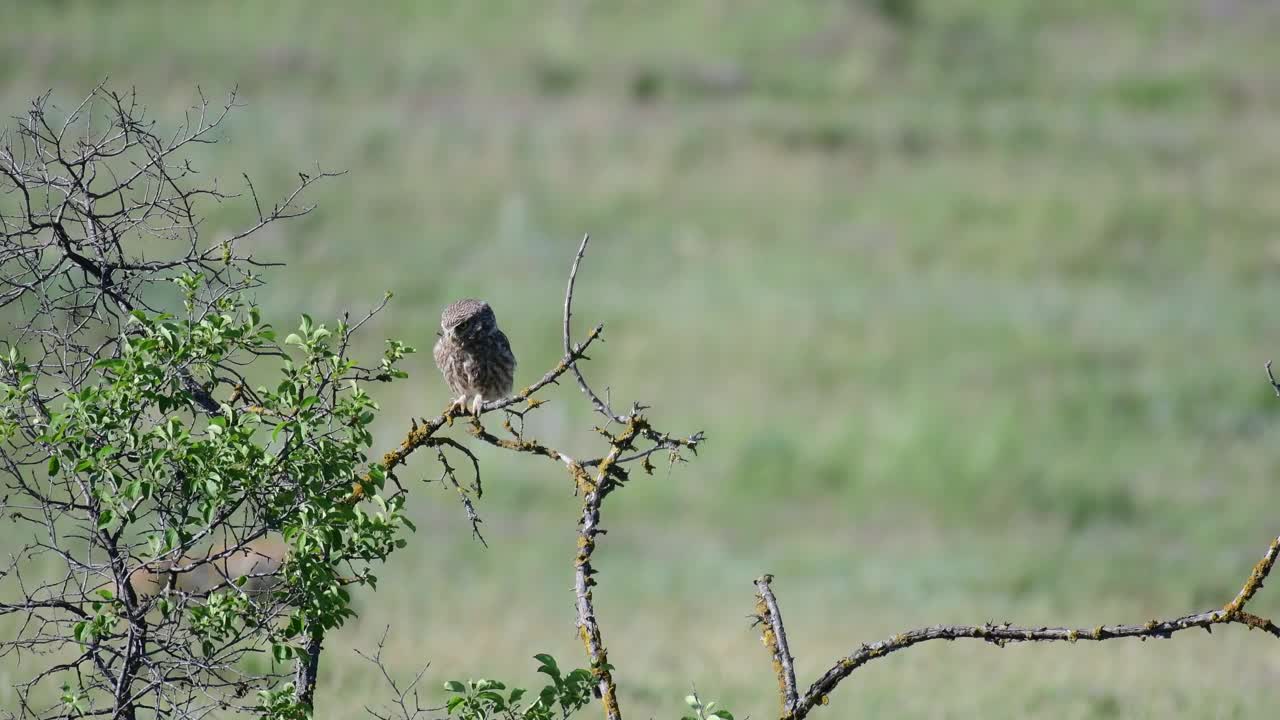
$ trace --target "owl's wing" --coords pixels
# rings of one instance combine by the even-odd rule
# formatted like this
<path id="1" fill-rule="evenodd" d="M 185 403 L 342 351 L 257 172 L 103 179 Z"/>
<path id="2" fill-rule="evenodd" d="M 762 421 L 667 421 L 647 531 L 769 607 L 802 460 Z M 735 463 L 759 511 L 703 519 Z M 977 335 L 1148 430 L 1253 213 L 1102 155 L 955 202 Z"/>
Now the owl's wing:
<path id="1" fill-rule="evenodd" d="M 517 365 L 517 360 L 511 348 L 508 338 L 501 330 L 496 330 L 496 342 L 500 353 L 505 355 L 510 358 L 511 366 L 513 372 Z"/>
<path id="2" fill-rule="evenodd" d="M 445 341 L 443 337 L 440 337 L 436 342 L 433 349 L 433 357 L 437 366 L 441 371 L 445 371 L 445 357 L 447 350 L 445 347 Z"/>

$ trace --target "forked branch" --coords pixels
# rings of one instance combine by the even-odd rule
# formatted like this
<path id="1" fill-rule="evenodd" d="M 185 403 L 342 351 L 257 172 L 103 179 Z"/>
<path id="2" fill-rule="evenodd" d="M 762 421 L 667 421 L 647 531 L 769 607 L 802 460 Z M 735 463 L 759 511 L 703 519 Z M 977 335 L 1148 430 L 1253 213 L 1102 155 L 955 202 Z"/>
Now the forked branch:
<path id="1" fill-rule="evenodd" d="M 801 720 L 818 706 L 826 705 L 830 694 L 840 682 L 867 663 L 924 642 L 935 640 L 980 639 L 1000 647 L 1009 643 L 1064 641 L 1068 642 L 1109 640 L 1119 638 L 1169 638 L 1175 633 L 1194 628 L 1202 628 L 1209 632 L 1214 625 L 1238 624 L 1264 631 L 1280 640 L 1280 629 L 1269 619 L 1246 612 L 1245 607 L 1263 585 L 1280 555 L 1280 536 L 1270 545 L 1234 599 L 1222 608 L 1165 620 L 1152 620 L 1140 625 L 1102 625 L 1092 628 L 1022 627 L 1006 623 L 971 626 L 940 625 L 906 631 L 879 642 L 863 645 L 846 657 L 839 660 L 801 695 L 794 694 L 795 676 L 785 644 L 785 631 L 770 585 L 773 577 L 766 575 L 756 581 L 758 599 L 757 610 L 764 642 L 772 654 L 780 688 L 783 720 Z"/>
<path id="2" fill-rule="evenodd" d="M 646 473 L 653 470 L 651 459 L 657 452 L 666 452 L 671 463 L 682 461 L 681 452 L 687 450 L 695 453 L 704 436 L 701 432 L 679 438 L 655 429 L 641 412 L 645 407 L 636 402 L 626 414 L 616 413 L 588 382 L 577 366 L 592 343 L 600 337 L 603 325 L 596 325 L 579 344 L 572 341 L 571 320 L 576 279 L 590 236 L 583 236 L 570 268 L 563 309 L 563 357 L 536 382 L 508 398 L 482 404 L 479 415 L 471 418 L 468 430 L 473 437 L 503 450 L 547 457 L 566 469 L 576 494 L 581 496 L 574 567 L 574 586 L 577 623 L 594 679 L 594 694 L 601 699 L 607 720 L 621 720 L 615 682 L 593 600 L 596 570 L 592 561 L 598 537 L 606 532 L 601 527 L 601 507 L 606 496 L 629 480 L 628 465 L 637 462 Z M 606 428 L 596 428 L 607 439 L 608 451 L 600 457 L 581 459 L 524 435 L 523 416 L 543 403 L 533 396 L 568 372 L 572 372 L 593 410 L 607 418 Z M 474 455 L 462 449 L 457 442 L 437 434 L 465 413 L 452 407 L 434 418 L 413 422 L 401 445 L 385 454 L 377 471 L 389 477 L 418 448 L 426 447 L 463 452 L 471 459 L 478 478 L 479 468 Z M 480 417 L 496 410 L 508 410 L 508 420 L 502 424 L 511 437 L 499 437 L 485 428 Z M 366 494 L 365 485 L 373 481 L 372 472 L 357 480 L 348 501 L 357 502 Z M 466 495 L 462 495 L 474 528 L 478 521 Z M 511 423 L 510 417 L 519 417 L 519 429 Z M 451 468 L 445 460 L 446 476 L 451 476 Z M 608 427 L 616 422 L 622 429 Z"/>

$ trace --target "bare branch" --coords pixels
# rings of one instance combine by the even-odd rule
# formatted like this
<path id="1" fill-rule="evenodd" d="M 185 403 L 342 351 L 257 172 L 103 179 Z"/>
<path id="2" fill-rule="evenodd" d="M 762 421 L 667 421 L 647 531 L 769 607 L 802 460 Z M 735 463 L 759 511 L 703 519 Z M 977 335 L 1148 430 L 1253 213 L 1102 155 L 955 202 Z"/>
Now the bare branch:
<path id="1" fill-rule="evenodd" d="M 1001 647 L 1010 643 L 1104 641 L 1118 638 L 1165 639 L 1178 632 L 1194 628 L 1210 631 L 1214 625 L 1237 624 L 1262 631 L 1280 639 L 1280 629 L 1271 620 L 1246 612 L 1245 606 L 1261 587 L 1274 566 L 1280 547 L 1280 536 L 1272 542 L 1235 598 L 1223 608 L 1165 620 L 1153 620 L 1140 625 L 1103 625 L 1091 628 L 1039 627 L 1034 628 L 991 622 L 977 626 L 959 626 L 941 625 L 910 630 L 873 644 L 865 644 L 830 668 L 801 696 L 793 700 L 794 680 L 785 643 L 785 632 L 769 584 L 772 578 L 767 575 L 756 581 L 758 596 L 757 611 L 764 627 L 764 641 L 774 658 L 783 697 L 783 711 L 780 717 L 786 720 L 800 720 L 816 708 L 827 704 L 829 695 L 839 683 L 865 664 L 921 643 L 936 640 L 979 639 Z"/>
<path id="2" fill-rule="evenodd" d="M 365 708 L 366 712 L 378 720 L 414 720 L 428 713 L 443 709 L 438 707 L 423 707 L 418 689 L 420 683 L 430 665 L 426 664 L 420 669 L 409 683 L 403 686 L 394 678 L 383 657 L 386 639 L 390 628 L 388 624 L 377 643 L 375 653 L 371 656 L 357 649 L 356 654 L 377 668 L 378 672 L 394 694 L 392 700 L 396 709 L 396 714 L 379 712 L 367 706 Z"/>
<path id="3" fill-rule="evenodd" d="M 787 717 L 793 713 L 798 701 L 795 673 L 781 613 L 770 585 L 773 579 L 772 575 L 765 574 L 756 580 L 757 596 L 756 608 L 758 621 L 763 625 L 762 636 L 763 641 L 773 657 L 775 673 L 778 679 L 782 711 L 782 716 Z"/>
<path id="4" fill-rule="evenodd" d="M 574 292 L 578 270 L 590 239 L 590 233 L 584 235 L 571 265 L 567 284 L 564 304 L 562 342 L 565 355 L 570 355 L 580 348 L 572 346 L 571 323 Z M 580 369 L 575 365 L 572 370 L 580 389 L 591 401 L 594 409 L 613 422 L 626 423 L 626 417 L 615 413 L 605 401 L 590 387 Z M 595 334 L 602 328 L 598 325 Z"/>

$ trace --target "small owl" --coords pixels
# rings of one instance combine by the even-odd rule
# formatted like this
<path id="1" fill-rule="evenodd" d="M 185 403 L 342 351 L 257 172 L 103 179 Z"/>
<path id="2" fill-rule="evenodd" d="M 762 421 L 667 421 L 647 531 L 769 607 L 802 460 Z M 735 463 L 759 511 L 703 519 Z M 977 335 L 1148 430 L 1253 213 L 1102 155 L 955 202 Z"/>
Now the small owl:
<path id="1" fill-rule="evenodd" d="M 455 399 L 450 407 L 465 408 L 470 398 L 470 412 L 478 414 L 481 403 L 503 398 L 511 393 L 516 360 L 507 338 L 497 325 L 496 317 L 488 304 L 477 299 L 463 299 L 450 304 L 442 311 L 440 336 L 434 348 L 434 359 Z"/>

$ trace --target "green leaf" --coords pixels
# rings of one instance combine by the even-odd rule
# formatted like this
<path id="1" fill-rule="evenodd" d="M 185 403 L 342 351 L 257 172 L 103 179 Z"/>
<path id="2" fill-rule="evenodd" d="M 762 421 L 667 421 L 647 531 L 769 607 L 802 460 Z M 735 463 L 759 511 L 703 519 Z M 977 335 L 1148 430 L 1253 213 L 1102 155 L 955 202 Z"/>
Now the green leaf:
<path id="1" fill-rule="evenodd" d="M 168 528 L 165 532 L 165 550 L 177 547 L 179 543 L 179 532 L 174 528 Z"/>
<path id="2" fill-rule="evenodd" d="M 291 344 L 300 346 L 303 345 L 303 341 L 301 337 L 296 333 L 291 333 L 286 336 L 284 343 L 287 345 Z"/>
<path id="3" fill-rule="evenodd" d="M 287 645 L 279 643 L 272 644 L 272 655 L 276 662 L 282 663 L 289 659 L 293 656 L 293 648 Z"/>
<path id="4" fill-rule="evenodd" d="M 137 500 L 141 498 L 143 494 L 143 485 L 141 480 L 134 480 L 125 486 L 123 492 L 125 497 L 130 500 Z"/>
<path id="5" fill-rule="evenodd" d="M 101 510 L 97 525 L 98 529 L 102 529 L 108 527 L 114 519 L 114 512 L 108 508 Z"/>
<path id="6" fill-rule="evenodd" d="M 686 703 L 690 708 L 697 709 L 701 707 L 701 705 L 698 699 L 695 695 L 687 695 L 684 699 Z"/>
<path id="7" fill-rule="evenodd" d="M 464 693 L 466 690 L 466 686 L 461 682 L 454 680 L 444 682 L 444 689 L 451 692 L 458 693 Z"/>
<path id="8" fill-rule="evenodd" d="M 514 705 L 526 694 L 526 690 L 522 688 L 514 688 L 509 695 L 508 700 L 508 705 Z"/>
<path id="9" fill-rule="evenodd" d="M 51 455 L 48 461 L 47 471 L 50 476 L 53 476 L 57 474 L 60 468 L 60 461 L 57 455 Z"/>

